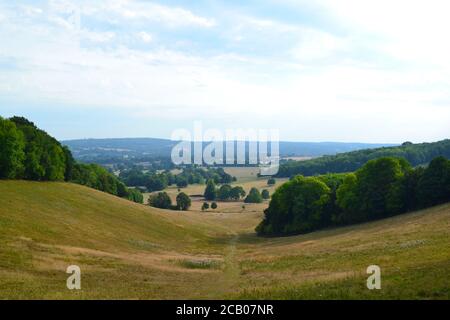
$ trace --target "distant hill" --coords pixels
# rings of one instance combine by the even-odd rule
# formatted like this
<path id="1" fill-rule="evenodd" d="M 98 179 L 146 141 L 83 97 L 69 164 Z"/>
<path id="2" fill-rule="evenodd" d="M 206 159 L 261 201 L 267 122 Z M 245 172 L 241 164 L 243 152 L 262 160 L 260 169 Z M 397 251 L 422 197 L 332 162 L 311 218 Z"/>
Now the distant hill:
<path id="1" fill-rule="evenodd" d="M 405 158 L 414 166 L 426 164 L 436 157 L 443 156 L 450 159 L 450 140 L 446 139 L 438 142 L 430 143 L 422 143 L 418 144 L 406 143 L 400 146 L 386 147 L 359 150 L 330 156 L 329 155 L 314 159 L 303 161 L 295 161 L 291 160 L 281 163 L 278 174 L 279 177 L 289 177 L 300 174 L 307 176 L 330 173 L 339 173 L 355 171 L 362 166 L 368 161 L 374 159 L 382 157 L 398 157 Z"/>
<path id="2" fill-rule="evenodd" d="M 133 158 L 137 159 L 166 157 L 170 157 L 172 148 L 179 142 L 166 139 L 144 138 L 122 138 L 118 139 L 92 139 L 70 140 L 62 141 L 63 144 L 68 146 L 77 160 L 89 162 L 98 162 L 102 163 L 119 159 L 128 159 Z M 317 157 L 325 155 L 333 155 L 339 153 L 370 148 L 378 148 L 384 146 L 392 146 L 392 144 L 345 143 L 337 142 L 282 142 L 280 144 L 280 157 Z"/>

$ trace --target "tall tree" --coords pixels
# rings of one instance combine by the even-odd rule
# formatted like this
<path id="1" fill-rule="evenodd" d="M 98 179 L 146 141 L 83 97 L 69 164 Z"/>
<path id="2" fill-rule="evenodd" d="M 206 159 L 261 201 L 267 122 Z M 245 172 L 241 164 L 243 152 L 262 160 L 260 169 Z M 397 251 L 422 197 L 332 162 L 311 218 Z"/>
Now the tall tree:
<path id="1" fill-rule="evenodd" d="M 0 117 L 0 178 L 14 179 L 22 176 L 24 167 L 23 166 L 23 162 L 25 157 L 24 150 L 25 145 L 23 136 L 14 123 Z"/>
<path id="2" fill-rule="evenodd" d="M 216 200 L 217 194 L 216 186 L 213 180 L 211 179 L 209 180 L 208 180 L 206 188 L 204 194 L 205 199 L 210 201 L 215 200 Z"/>

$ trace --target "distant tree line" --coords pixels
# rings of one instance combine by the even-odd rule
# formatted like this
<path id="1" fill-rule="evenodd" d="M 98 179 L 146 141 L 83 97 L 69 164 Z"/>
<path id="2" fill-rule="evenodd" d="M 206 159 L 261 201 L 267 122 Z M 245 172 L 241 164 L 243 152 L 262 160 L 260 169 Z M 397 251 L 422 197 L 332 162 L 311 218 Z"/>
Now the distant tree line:
<path id="1" fill-rule="evenodd" d="M 423 165 L 428 163 L 436 157 L 443 156 L 450 159 L 450 140 L 449 139 L 431 143 L 413 144 L 410 142 L 404 142 L 401 146 L 391 147 L 387 147 L 372 149 L 367 149 L 345 153 L 338 154 L 333 156 L 324 156 L 319 158 L 303 161 L 296 161 L 292 160 L 281 162 L 277 176 L 282 177 L 292 177 L 296 175 L 311 176 L 329 173 L 335 173 L 352 172 L 363 166 L 367 161 L 384 157 L 395 157 L 404 158 L 414 166 Z"/>
<path id="2" fill-rule="evenodd" d="M 191 167 L 182 169 L 181 173 L 177 174 L 174 174 L 170 171 L 157 172 L 153 171 L 145 172 L 141 168 L 135 167 L 131 169 L 123 171 L 119 174 L 119 178 L 128 186 L 138 186 L 145 187 L 148 192 L 162 191 L 169 186 L 175 185 L 179 188 L 187 187 L 190 184 L 204 184 L 208 179 L 218 184 L 222 184 L 229 183 L 235 180 L 235 178 L 225 172 L 223 168 L 209 168 Z"/>
<path id="3" fill-rule="evenodd" d="M 426 168 L 422 167 L 413 168 L 409 162 L 402 158 L 386 157 L 368 161 L 364 166 L 353 173 L 343 174 L 333 174 L 311 177 L 297 176 L 278 188 L 272 196 L 269 206 L 265 211 L 265 218 L 256 229 L 258 234 L 264 236 L 280 236 L 306 233 L 327 227 L 359 223 L 384 218 L 415 210 L 429 207 L 450 201 L 450 161 L 441 156 L 432 160 Z"/>
<path id="4" fill-rule="evenodd" d="M 35 124 L 22 117 L 14 117 L 6 119 L 0 117 L 0 179 L 21 179 L 39 181 L 67 181 L 84 185 L 137 202 L 143 203 L 143 198 L 139 191 L 127 188 L 120 180 L 104 168 L 94 164 L 79 164 L 73 158 L 70 150 L 45 132 L 37 128 Z"/>

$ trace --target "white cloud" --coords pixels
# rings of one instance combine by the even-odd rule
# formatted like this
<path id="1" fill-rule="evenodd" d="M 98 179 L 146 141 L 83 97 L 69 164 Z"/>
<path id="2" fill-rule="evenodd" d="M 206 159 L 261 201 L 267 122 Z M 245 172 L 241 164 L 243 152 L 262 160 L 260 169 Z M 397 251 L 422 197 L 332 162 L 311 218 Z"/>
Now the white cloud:
<path id="1" fill-rule="evenodd" d="M 366 8 L 357 1 L 344 0 L 339 6 L 333 1 L 319 0 L 325 11 L 334 16 L 344 31 L 337 35 L 334 30 L 284 22 L 273 18 L 260 18 L 234 12 L 205 18 L 187 9 L 144 2 L 114 0 L 106 2 L 84 2 L 81 9 L 87 16 L 80 32 L 76 32 L 72 11 L 63 6 L 46 12 L 48 21 L 23 21 L 6 11 L 0 11 L 8 17 L 7 23 L 0 25 L 1 55 L 15 58 L 20 66 L 16 72 L 0 73 L 0 89 L 0 95 L 64 106 L 102 109 L 111 108 L 127 109 L 127 113 L 157 121 L 161 119 L 233 119 L 232 124 L 260 125 L 267 123 L 282 128 L 282 136 L 294 140 L 360 140 L 380 142 L 410 140 L 416 141 L 431 140 L 448 136 L 450 117 L 450 69 L 448 65 L 449 44 L 444 36 L 448 22 L 441 19 L 445 13 L 433 13 L 436 21 L 423 20 L 431 24 L 413 24 L 419 20 L 420 6 L 412 6 L 410 11 L 402 11 L 402 7 L 383 1 Z M 208 41 L 189 38 L 184 31 L 178 39 L 175 30 L 169 30 L 170 37 L 166 40 L 159 26 L 172 28 L 190 26 L 208 28 L 201 32 L 211 32 Z M 89 28 L 88 19 L 94 20 L 94 26 L 106 21 L 105 26 L 114 26 L 114 30 Z M 88 47 L 79 47 L 79 36 L 92 42 Z M 155 40 L 155 45 L 133 47 L 138 39 L 146 44 Z M 437 7 L 422 12 L 439 12 Z M 210 28 L 220 23 L 221 28 Z M 114 45 L 101 46 L 106 42 Z"/>
<path id="2" fill-rule="evenodd" d="M 107 8 L 127 19 L 139 19 L 157 22 L 164 24 L 170 27 L 175 27 L 192 26 L 208 28 L 215 26 L 216 24 L 214 19 L 203 17 L 195 14 L 189 10 L 178 7 L 171 7 L 149 2 L 118 1 L 114 1 L 113 3 L 109 4 Z"/>
<path id="3" fill-rule="evenodd" d="M 145 43 L 149 43 L 152 42 L 153 38 L 154 37 L 150 34 L 144 31 L 142 31 L 138 33 L 138 37 Z"/>
<path id="4" fill-rule="evenodd" d="M 84 38 L 90 41 L 100 43 L 104 43 L 112 41 L 115 37 L 115 33 L 113 32 L 96 32 L 83 29 L 81 34 L 83 38 Z"/>

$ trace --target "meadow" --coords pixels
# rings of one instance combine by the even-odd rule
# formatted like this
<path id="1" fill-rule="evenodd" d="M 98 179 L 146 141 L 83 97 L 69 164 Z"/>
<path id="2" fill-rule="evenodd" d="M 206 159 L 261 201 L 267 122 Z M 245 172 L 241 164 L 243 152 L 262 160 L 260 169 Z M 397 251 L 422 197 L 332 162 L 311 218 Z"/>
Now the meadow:
<path id="1" fill-rule="evenodd" d="M 254 229 L 262 218 L 262 211 L 267 204 L 247 206 L 245 212 L 218 207 L 216 211 L 202 212 L 196 209 L 186 212 L 160 210 L 135 203 L 75 184 L 51 182 L 0 181 L 0 299 L 36 299 L 251 299 L 450 299 L 450 204 L 444 205 L 375 222 L 284 238 L 263 238 L 255 236 Z M 366 268 L 373 264 L 380 265 L 382 273 L 382 290 L 368 290 L 366 286 Z M 81 290 L 70 291 L 66 287 L 66 268 L 70 265 L 79 265 L 82 271 Z"/>

